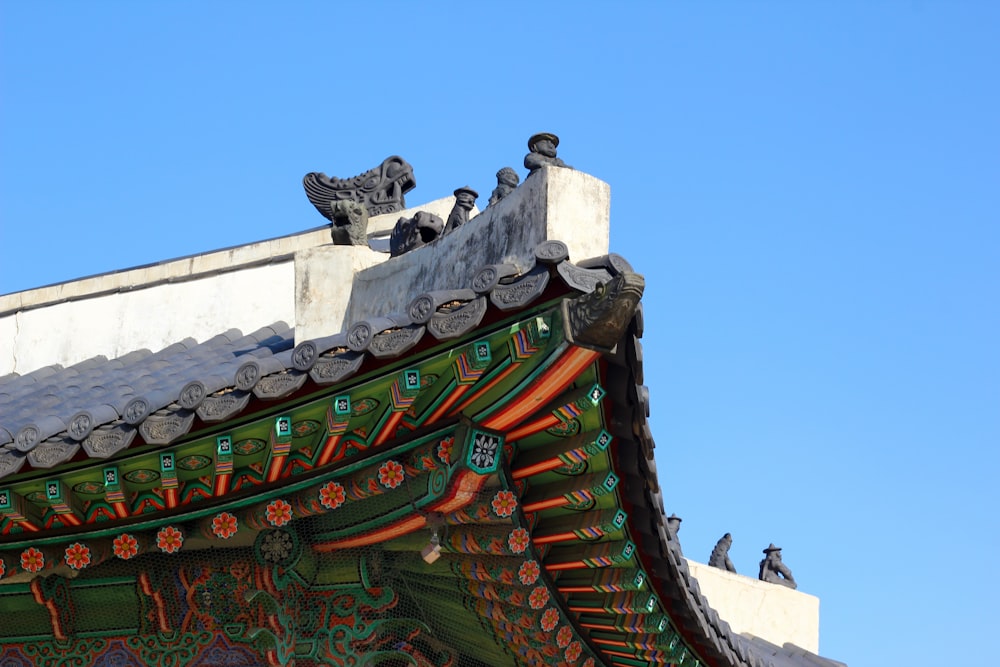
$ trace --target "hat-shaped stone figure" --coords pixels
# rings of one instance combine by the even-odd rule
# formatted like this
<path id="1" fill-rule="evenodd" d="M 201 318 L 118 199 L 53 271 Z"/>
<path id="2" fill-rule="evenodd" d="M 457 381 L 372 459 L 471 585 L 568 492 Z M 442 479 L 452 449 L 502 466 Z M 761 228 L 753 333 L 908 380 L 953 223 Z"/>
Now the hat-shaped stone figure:
<path id="1" fill-rule="evenodd" d="M 443 234 L 448 234 L 469 221 L 469 213 L 474 207 L 479 194 L 468 186 L 457 188 L 453 193 L 456 199 L 454 206 L 448 217 Z"/>
<path id="2" fill-rule="evenodd" d="M 544 132 L 533 135 L 528 141 L 529 152 L 524 159 L 524 165 L 531 173 L 545 166 L 553 166 L 569 168 L 567 164 L 557 157 L 556 151 L 560 139 L 554 134 Z"/>
<path id="3" fill-rule="evenodd" d="M 767 582 L 786 586 L 793 589 L 797 589 L 797 584 L 794 579 L 790 570 L 782 561 L 781 556 L 781 548 L 770 543 L 768 547 L 763 550 L 765 557 L 760 563 L 759 579 Z"/>

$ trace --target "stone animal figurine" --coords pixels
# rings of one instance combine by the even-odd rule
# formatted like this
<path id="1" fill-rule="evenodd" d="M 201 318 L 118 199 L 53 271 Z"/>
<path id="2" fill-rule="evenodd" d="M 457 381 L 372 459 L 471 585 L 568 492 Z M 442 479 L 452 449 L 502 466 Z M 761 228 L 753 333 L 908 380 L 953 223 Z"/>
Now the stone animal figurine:
<path id="1" fill-rule="evenodd" d="M 440 217 L 424 211 L 420 211 L 412 218 L 401 217 L 397 222 L 390 235 L 390 256 L 395 257 L 414 249 L 425 245 L 437 239 L 441 234 L 445 224 Z"/>
<path id="2" fill-rule="evenodd" d="M 367 245 L 368 212 L 363 204 L 349 200 L 330 201 L 332 211 L 331 233 L 334 245 Z"/>
<path id="3" fill-rule="evenodd" d="M 493 191 L 487 205 L 491 206 L 497 203 L 515 189 L 519 184 L 520 179 L 517 173 L 510 167 L 504 167 L 496 173 L 497 182 L 497 186 Z"/>
<path id="4" fill-rule="evenodd" d="M 726 533 L 717 543 L 712 552 L 707 565 L 735 573 L 736 570 L 728 554 L 730 548 L 732 544 L 732 537 L 730 533 Z"/>

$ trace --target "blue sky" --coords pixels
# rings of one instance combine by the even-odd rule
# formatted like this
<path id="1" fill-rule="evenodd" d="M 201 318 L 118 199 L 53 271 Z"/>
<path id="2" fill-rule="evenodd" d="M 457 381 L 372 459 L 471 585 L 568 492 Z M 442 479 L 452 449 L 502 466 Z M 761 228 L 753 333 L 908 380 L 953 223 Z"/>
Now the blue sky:
<path id="1" fill-rule="evenodd" d="M 521 167 L 527 136 L 545 129 L 561 136 L 560 157 L 612 185 L 612 247 L 646 276 L 644 352 L 665 507 L 684 518 L 680 535 L 686 555 L 703 562 L 722 533 L 733 533 L 732 558 L 740 572 L 752 575 L 767 543 L 778 543 L 802 590 L 821 597 L 821 653 L 854 666 L 989 664 L 996 624 L 1000 435 L 1000 38 L 1000 4 L 939 2 L 430 3 L 3 3 L 0 12 L 0 294 L 299 231 L 324 224 L 304 196 L 300 177 L 311 170 L 349 177 L 399 153 L 414 166 L 417 184 L 407 203 L 433 200 L 469 183 L 487 198 L 499 166 Z"/>

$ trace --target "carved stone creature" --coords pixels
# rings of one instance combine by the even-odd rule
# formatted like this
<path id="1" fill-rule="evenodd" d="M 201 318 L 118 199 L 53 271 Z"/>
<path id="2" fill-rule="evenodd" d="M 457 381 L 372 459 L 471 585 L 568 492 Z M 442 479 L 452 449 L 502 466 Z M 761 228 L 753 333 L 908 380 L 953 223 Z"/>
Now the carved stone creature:
<path id="1" fill-rule="evenodd" d="M 728 554 L 730 548 L 732 544 L 732 537 L 730 533 L 726 533 L 717 543 L 712 552 L 707 565 L 735 573 L 736 570 Z"/>
<path id="2" fill-rule="evenodd" d="M 672 512 L 671 516 L 666 518 L 666 522 L 667 528 L 671 535 L 676 536 L 680 529 L 680 525 L 683 519 Z"/>
<path id="3" fill-rule="evenodd" d="M 491 206 L 497 203 L 515 189 L 519 185 L 520 179 L 517 173 L 510 167 L 504 167 L 496 173 L 497 181 L 497 186 L 493 191 L 487 205 Z"/>
<path id="4" fill-rule="evenodd" d="M 644 277 L 632 272 L 625 272 L 611 278 L 607 283 L 598 283 L 593 292 L 586 294 L 574 299 L 563 300 L 563 310 L 566 323 L 565 334 L 568 342 L 579 346 L 606 352 L 611 351 L 623 336 L 629 323 L 633 317 L 644 290 Z"/>
<path id="5" fill-rule="evenodd" d="M 391 156 L 383 161 L 381 165 L 351 178 L 343 179 L 327 176 L 323 173 L 313 172 L 306 174 L 303 180 L 303 185 L 309 200 L 323 216 L 332 221 L 334 212 L 331 202 L 343 200 L 355 201 L 364 205 L 369 215 L 373 216 L 400 211 L 405 208 L 404 195 L 416 186 L 412 166 L 399 156 Z"/>
<path id="6" fill-rule="evenodd" d="M 330 202 L 332 213 L 331 235 L 335 245 L 367 245 L 368 212 L 363 204 L 349 200 L 339 200 Z"/>
<path id="7" fill-rule="evenodd" d="M 544 132 L 533 135 L 528 142 L 529 152 L 524 159 L 524 165 L 531 173 L 546 165 L 570 168 L 567 164 L 557 157 L 557 147 L 560 141 L 556 135 Z"/>
<path id="8" fill-rule="evenodd" d="M 765 558 L 760 563 L 759 579 L 767 582 L 786 586 L 793 589 L 797 589 L 797 584 L 794 579 L 790 570 L 782 561 L 781 556 L 781 548 L 777 547 L 772 543 L 764 550 Z"/>
<path id="9" fill-rule="evenodd" d="M 440 217 L 424 211 L 420 211 L 412 218 L 401 217 L 394 227 L 390 236 L 390 256 L 395 257 L 436 240 L 444 228 L 444 223 Z"/>
<path id="10" fill-rule="evenodd" d="M 456 189 L 453 194 L 457 199 L 450 213 L 443 233 L 448 234 L 469 221 L 469 212 L 474 208 L 478 193 L 467 186 Z"/>

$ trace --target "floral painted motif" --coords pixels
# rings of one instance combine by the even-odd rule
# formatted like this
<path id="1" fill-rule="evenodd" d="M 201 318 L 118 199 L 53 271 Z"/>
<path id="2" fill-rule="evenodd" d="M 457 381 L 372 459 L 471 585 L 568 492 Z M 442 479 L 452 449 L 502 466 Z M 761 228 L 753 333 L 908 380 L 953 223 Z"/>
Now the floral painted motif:
<path id="1" fill-rule="evenodd" d="M 157 532 L 157 545 L 159 549 L 166 553 L 174 553 L 180 550 L 184 540 L 182 532 L 173 526 L 166 526 Z"/>
<path id="2" fill-rule="evenodd" d="M 497 492 L 492 501 L 492 508 L 495 514 L 500 517 L 508 517 L 512 515 L 514 510 L 517 506 L 517 500 L 513 492 L 503 490 Z"/>
<path id="3" fill-rule="evenodd" d="M 500 441 L 497 436 L 488 434 L 478 433 L 475 438 L 472 451 L 470 457 L 470 461 L 475 465 L 482 469 L 491 469 L 495 467 Z"/>
<path id="4" fill-rule="evenodd" d="M 560 619 L 558 610 L 554 608 L 548 608 L 543 613 L 540 620 L 540 625 L 544 631 L 549 632 L 553 630 L 559 622 Z"/>
<path id="5" fill-rule="evenodd" d="M 568 626 L 561 627 L 556 636 L 556 643 L 559 648 L 566 648 L 572 640 L 573 637 L 571 628 Z"/>
<path id="6" fill-rule="evenodd" d="M 582 648 L 578 641 L 573 641 L 566 649 L 564 654 L 566 661 L 571 663 L 576 661 L 581 654 Z"/>
<path id="7" fill-rule="evenodd" d="M 536 582 L 540 574 L 540 567 L 537 561 L 533 560 L 527 560 L 520 566 L 518 574 L 520 580 L 523 585 L 531 585 Z"/>
<path id="8" fill-rule="evenodd" d="M 331 481 L 321 488 L 319 492 L 320 503 L 325 507 L 332 510 L 341 506 L 345 501 L 346 497 L 344 487 L 337 482 Z"/>
<path id="9" fill-rule="evenodd" d="M 508 538 L 508 546 L 512 552 L 516 554 L 523 553 L 526 549 L 530 541 L 530 536 L 527 530 L 523 528 L 515 528 L 510 534 Z"/>
<path id="10" fill-rule="evenodd" d="M 581 667 L 594 667 L 595 665 L 595 661 L 593 657 L 588 657 L 584 662 Z"/>
<path id="11" fill-rule="evenodd" d="M 65 549 L 64 559 L 66 564 L 73 569 L 80 570 L 91 564 L 91 553 L 90 548 L 80 543 L 73 543 Z"/>
<path id="12" fill-rule="evenodd" d="M 236 533 L 238 528 L 238 522 L 235 516 L 227 512 L 222 512 L 212 519 L 212 530 L 215 535 L 222 539 L 228 539 Z"/>
<path id="13" fill-rule="evenodd" d="M 453 436 L 441 440 L 437 448 L 437 456 L 443 463 L 448 464 L 450 463 L 455 440 Z"/>
<path id="14" fill-rule="evenodd" d="M 549 592 L 547 586 L 541 585 L 533 589 L 529 596 L 529 606 L 533 609 L 541 609 L 549 602 Z"/>
<path id="15" fill-rule="evenodd" d="M 28 572 L 34 573 L 39 571 L 44 565 L 44 556 L 42 552 L 33 547 L 30 547 L 21 553 L 20 558 L 21 568 Z"/>
<path id="16" fill-rule="evenodd" d="M 385 487 L 389 489 L 393 489 L 399 486 L 403 482 L 404 476 L 403 466 L 399 463 L 392 460 L 387 460 L 379 469 L 378 474 L 380 483 Z"/>
<path id="17" fill-rule="evenodd" d="M 123 533 L 113 540 L 113 549 L 114 555 L 124 560 L 132 559 L 138 552 L 138 543 L 135 537 L 127 533 Z"/>
<path id="18" fill-rule="evenodd" d="M 279 527 L 283 526 L 289 522 L 292 518 L 292 508 L 290 504 L 282 499 L 277 499 L 266 506 L 266 516 L 267 520 L 272 526 Z"/>

